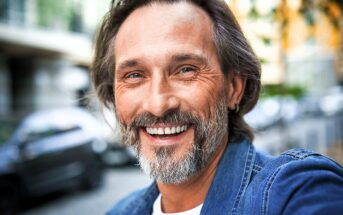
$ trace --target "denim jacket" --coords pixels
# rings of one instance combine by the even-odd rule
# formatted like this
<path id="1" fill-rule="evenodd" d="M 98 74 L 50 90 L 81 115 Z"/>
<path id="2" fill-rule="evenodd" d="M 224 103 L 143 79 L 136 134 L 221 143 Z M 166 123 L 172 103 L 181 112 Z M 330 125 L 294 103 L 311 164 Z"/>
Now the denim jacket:
<path id="1" fill-rule="evenodd" d="M 324 214 L 328 215 L 337 214 L 343 214 L 343 168 L 338 164 L 332 160 L 317 153 L 302 149 L 292 149 L 276 157 L 274 157 L 257 152 L 249 141 L 244 140 L 229 143 L 219 163 L 216 173 L 208 192 L 200 215 L 240 214 L 252 215 L 255 214 L 307 214 Z M 153 204 L 159 193 L 155 181 L 150 187 L 137 191 L 133 193 L 116 204 L 107 215 L 150 215 L 152 212 Z"/>

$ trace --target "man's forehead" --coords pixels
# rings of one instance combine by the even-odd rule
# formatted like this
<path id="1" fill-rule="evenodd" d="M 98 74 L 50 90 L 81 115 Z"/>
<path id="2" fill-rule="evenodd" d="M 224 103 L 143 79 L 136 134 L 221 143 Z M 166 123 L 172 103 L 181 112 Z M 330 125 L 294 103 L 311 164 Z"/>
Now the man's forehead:
<path id="1" fill-rule="evenodd" d="M 208 46 L 211 41 L 212 43 L 212 21 L 205 11 L 204 11 L 199 7 L 191 3 L 183 1 L 175 3 L 153 3 L 149 5 L 141 7 L 133 11 L 120 27 L 114 43 L 115 47 L 115 52 L 116 58 L 118 57 L 116 52 L 119 51 L 122 55 L 124 49 L 127 52 L 134 47 L 143 44 L 154 44 L 155 40 L 163 41 L 167 43 L 169 39 L 173 38 L 184 42 L 183 46 L 189 45 L 197 39 Z"/>
<path id="2" fill-rule="evenodd" d="M 171 3 L 165 2 L 154 2 L 136 9 L 128 16 L 120 28 L 125 28 L 125 23 L 130 22 L 134 22 L 138 24 L 142 24 L 147 21 L 153 21 L 157 25 L 162 23 L 167 24 L 171 22 L 176 20 L 179 22 L 191 22 L 195 24 L 211 24 L 210 18 L 205 11 L 196 5 L 190 2 L 184 1 Z"/>

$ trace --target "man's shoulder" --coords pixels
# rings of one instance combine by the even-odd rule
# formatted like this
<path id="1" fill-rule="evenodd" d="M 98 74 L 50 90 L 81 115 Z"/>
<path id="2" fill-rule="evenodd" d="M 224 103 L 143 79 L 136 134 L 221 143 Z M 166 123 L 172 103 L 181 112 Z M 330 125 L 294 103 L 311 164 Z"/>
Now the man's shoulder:
<path id="1" fill-rule="evenodd" d="M 278 156 L 268 156 L 257 153 L 256 160 L 260 159 L 264 162 L 256 162 L 258 169 L 256 176 L 257 180 L 262 180 L 271 187 L 278 186 L 286 181 L 285 187 L 290 188 L 290 185 L 295 184 L 307 184 L 316 180 L 331 179 L 326 182 L 333 183 L 340 183 L 339 185 L 343 186 L 343 167 L 339 164 L 330 158 L 316 152 L 305 149 L 297 148 L 286 151 Z M 257 164 L 260 163 L 260 166 Z M 300 179 L 302 180 L 295 180 Z"/>
<path id="2" fill-rule="evenodd" d="M 278 156 L 274 157 L 266 156 L 259 153 L 256 154 L 255 171 L 255 175 L 246 194 L 251 201 L 257 201 L 260 203 L 254 205 L 260 208 L 254 208 L 255 211 L 259 211 L 263 214 L 267 214 L 278 211 L 286 214 L 291 213 L 299 214 L 304 213 L 315 214 L 327 211 L 335 215 L 338 210 L 343 210 L 343 168 L 333 160 L 318 153 L 309 150 L 301 149 L 293 149 L 285 152 Z"/>
<path id="3" fill-rule="evenodd" d="M 270 156 L 257 153 L 257 159 L 259 156 L 262 161 L 261 169 L 269 173 L 274 172 L 275 175 L 277 171 L 278 172 L 284 172 L 282 171 L 300 173 L 309 172 L 313 171 L 320 170 L 317 174 L 323 173 L 324 174 L 331 171 L 336 172 L 341 174 L 343 170 L 342 166 L 330 158 L 316 152 L 306 149 L 298 148 L 294 148 L 296 149 L 291 149 L 282 153 L 278 156 Z"/>

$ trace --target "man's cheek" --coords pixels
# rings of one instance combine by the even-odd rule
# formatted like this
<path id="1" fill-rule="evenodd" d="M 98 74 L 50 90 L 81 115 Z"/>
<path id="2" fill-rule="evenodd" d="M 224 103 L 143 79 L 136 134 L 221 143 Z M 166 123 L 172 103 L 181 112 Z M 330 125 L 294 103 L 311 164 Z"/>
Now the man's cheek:
<path id="1" fill-rule="evenodd" d="M 120 123 L 124 124 L 125 125 L 129 125 L 132 120 L 133 122 L 133 116 L 131 116 L 130 112 L 127 107 L 126 109 L 125 106 L 121 105 L 117 105 L 119 106 L 116 106 L 116 109 L 117 117 Z"/>

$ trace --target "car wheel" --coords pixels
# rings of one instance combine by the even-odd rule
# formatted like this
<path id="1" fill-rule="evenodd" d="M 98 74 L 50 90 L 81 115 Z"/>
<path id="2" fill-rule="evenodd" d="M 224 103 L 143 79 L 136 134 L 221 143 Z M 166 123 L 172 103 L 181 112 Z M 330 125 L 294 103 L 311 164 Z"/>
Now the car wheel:
<path id="1" fill-rule="evenodd" d="M 5 180 L 0 179 L 0 208 L 1 214 L 6 215 L 10 215 L 15 214 L 18 209 L 19 205 L 19 194 L 18 190 L 15 185 Z"/>
<path id="2" fill-rule="evenodd" d="M 84 189 L 89 190 L 96 188 L 100 186 L 102 181 L 102 168 L 99 164 L 98 166 L 95 165 L 94 167 L 90 168 L 86 174 L 84 179 L 83 180 L 82 186 Z"/>

